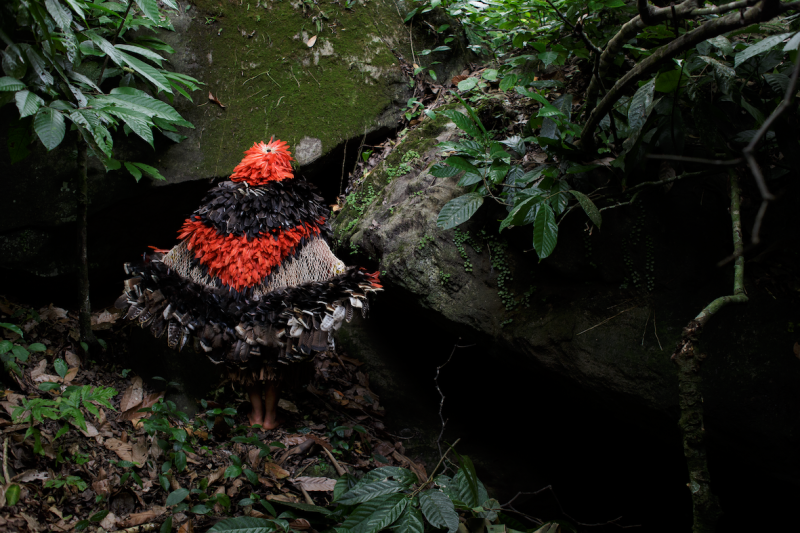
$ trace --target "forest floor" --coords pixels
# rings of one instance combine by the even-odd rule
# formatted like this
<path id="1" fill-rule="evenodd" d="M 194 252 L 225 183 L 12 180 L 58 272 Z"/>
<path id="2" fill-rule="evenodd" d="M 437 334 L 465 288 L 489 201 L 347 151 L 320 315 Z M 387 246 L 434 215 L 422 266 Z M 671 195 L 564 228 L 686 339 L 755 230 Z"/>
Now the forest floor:
<path id="1" fill-rule="evenodd" d="M 311 528 L 309 522 L 291 513 L 308 505 L 324 506 L 331 503 L 336 478 L 347 472 L 359 478 L 366 471 L 385 465 L 403 466 L 413 471 L 423 483 L 427 478 L 425 463 L 405 456 L 404 437 L 393 436 L 379 419 L 384 414 L 377 395 L 369 389 L 369 376 L 358 369 L 362 363 L 341 353 L 327 352 L 314 358 L 315 375 L 307 390 L 279 403 L 285 423 L 277 430 L 263 431 L 246 427 L 249 404 L 228 385 L 215 401 L 201 400 L 200 412 L 191 420 L 164 399 L 166 382 L 143 383 L 142 378 L 114 364 L 98 352 L 86 359 L 77 337 L 77 321 L 73 313 L 51 306 L 34 311 L 0 299 L 0 322 L 18 324 L 18 330 L 0 327 L 0 342 L 12 343 L 17 356 L 22 347 L 30 356 L 15 359 L 20 372 L 8 371 L 5 390 L 0 390 L 0 444 L 2 448 L 2 482 L 0 486 L 0 531 L 158 531 L 165 525 L 184 533 L 206 529 L 229 515 L 286 519 L 291 529 L 302 531 Z M 94 328 L 105 329 L 103 337 L 113 344 L 118 316 L 106 310 L 93 315 Z"/>

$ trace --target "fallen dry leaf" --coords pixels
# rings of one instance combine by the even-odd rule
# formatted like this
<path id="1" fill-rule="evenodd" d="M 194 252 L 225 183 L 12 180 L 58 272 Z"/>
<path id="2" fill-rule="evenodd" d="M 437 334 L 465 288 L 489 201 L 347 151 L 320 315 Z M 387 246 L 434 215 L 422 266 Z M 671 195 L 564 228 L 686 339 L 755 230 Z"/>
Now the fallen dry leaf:
<path id="1" fill-rule="evenodd" d="M 307 491 L 333 491 L 336 484 L 336 480 L 323 477 L 305 477 L 305 476 L 289 480 L 293 483 L 300 485 Z"/>
<path id="2" fill-rule="evenodd" d="M 117 439 L 113 438 L 105 440 L 104 446 L 111 451 L 115 452 L 120 459 L 127 461 L 132 462 L 132 445 L 129 443 L 125 443 Z"/>
<path id="3" fill-rule="evenodd" d="M 166 512 L 166 507 L 156 506 L 146 511 L 132 514 L 125 519 L 117 522 L 117 527 L 127 528 L 148 522 L 160 516 Z"/>
<path id="4" fill-rule="evenodd" d="M 51 478 L 48 473 L 43 471 L 29 470 L 11 479 L 14 481 L 17 481 L 21 483 L 26 483 L 37 480 L 47 480 Z"/>
<path id="5" fill-rule="evenodd" d="M 111 313 L 104 309 L 101 313 L 92 314 L 91 319 L 91 325 L 99 325 L 107 323 L 112 324 L 115 322 L 119 315 L 115 315 Z M 96 327 L 92 329 L 97 329 Z"/>
<path id="6" fill-rule="evenodd" d="M 452 81 L 453 85 L 456 85 L 462 81 L 463 81 L 469 77 L 465 75 L 457 75 L 459 76 L 454 76 L 451 81 Z"/>
<path id="7" fill-rule="evenodd" d="M 288 502 L 299 503 L 300 499 L 292 494 L 270 494 L 265 497 L 266 500 L 270 500 Z"/>
<path id="8" fill-rule="evenodd" d="M 283 399 L 279 399 L 278 403 L 278 407 L 292 413 L 299 414 L 299 411 L 295 404 L 287 400 Z"/>
<path id="9" fill-rule="evenodd" d="M 210 474 L 208 478 L 208 486 L 212 485 L 215 482 L 223 478 L 226 467 L 223 466 L 218 469 Z"/>
<path id="10" fill-rule="evenodd" d="M 103 479 L 103 480 L 92 482 L 92 488 L 95 493 L 99 495 L 106 496 L 110 495 L 110 485 L 108 479 Z"/>
<path id="11" fill-rule="evenodd" d="M 306 43 L 309 48 L 313 47 L 317 39 L 317 35 L 310 37 Z"/>
<path id="12" fill-rule="evenodd" d="M 48 306 L 39 310 L 40 319 L 44 320 L 67 319 L 67 311 L 61 308 L 56 307 L 52 304 Z"/>
<path id="13" fill-rule="evenodd" d="M 37 377 L 41 376 L 45 371 L 47 363 L 47 359 L 43 359 L 30 371 L 30 376 L 32 380 L 36 381 Z"/>
<path id="14" fill-rule="evenodd" d="M 124 393 L 119 407 L 120 411 L 125 412 L 142 402 L 143 398 L 143 381 L 141 377 L 137 376 L 131 380 L 131 384 Z"/>
<path id="15" fill-rule="evenodd" d="M 116 515 L 112 512 L 110 512 L 101 520 L 99 525 L 106 531 L 114 529 L 116 525 L 117 519 Z"/>
<path id="16" fill-rule="evenodd" d="M 72 367 L 74 368 L 69 368 L 66 374 L 63 379 L 65 383 L 69 383 L 74 380 L 77 374 L 79 369 L 76 367 Z"/>
<path id="17" fill-rule="evenodd" d="M 227 106 L 223 104 L 209 91 L 208 99 L 222 108 L 226 108 Z"/>
<path id="18" fill-rule="evenodd" d="M 80 367 L 80 359 L 75 353 L 70 350 L 66 350 L 65 353 L 64 358 L 70 367 Z"/>
<path id="19" fill-rule="evenodd" d="M 311 526 L 308 520 L 301 518 L 289 521 L 289 525 L 291 529 L 299 530 L 303 530 L 310 529 Z"/>
<path id="20" fill-rule="evenodd" d="M 277 479 L 282 479 L 286 478 L 290 475 L 288 471 L 285 470 L 278 465 L 272 462 L 267 462 L 265 465 L 265 473 L 271 475 Z"/>
<path id="21" fill-rule="evenodd" d="M 148 452 L 147 446 L 144 438 L 139 438 L 137 443 L 133 444 L 132 449 L 132 462 L 136 463 L 137 467 L 140 467 L 144 465 L 147 458 Z"/>
<path id="22" fill-rule="evenodd" d="M 194 529 L 192 519 L 189 519 L 187 522 L 180 526 L 178 533 L 194 533 Z"/>

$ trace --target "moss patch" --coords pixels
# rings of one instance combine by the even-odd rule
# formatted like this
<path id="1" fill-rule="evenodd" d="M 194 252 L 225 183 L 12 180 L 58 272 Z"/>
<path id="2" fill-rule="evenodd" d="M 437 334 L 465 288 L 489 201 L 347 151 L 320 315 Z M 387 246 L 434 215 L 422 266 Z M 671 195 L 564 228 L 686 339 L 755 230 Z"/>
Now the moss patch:
<path id="1" fill-rule="evenodd" d="M 345 140 L 362 134 L 365 129 L 374 129 L 382 114 L 401 98 L 405 87 L 405 78 L 390 48 L 402 40 L 405 29 L 392 1 L 376 1 L 347 10 L 335 3 L 309 7 L 297 2 L 246 1 L 241 4 L 222 0 L 197 0 L 193 7 L 174 18 L 177 31 L 170 39 L 176 49 L 177 69 L 197 77 L 227 107 L 223 109 L 212 103 L 205 103 L 205 91 L 198 99 L 202 106 L 188 106 L 179 110 L 197 127 L 186 143 L 196 140 L 202 145 L 202 158 L 192 162 L 194 173 L 203 176 L 224 176 L 241 160 L 241 153 L 254 142 L 275 135 L 294 147 L 305 136 L 321 139 L 323 155 Z M 317 37 L 311 48 L 306 43 L 313 36 Z"/>

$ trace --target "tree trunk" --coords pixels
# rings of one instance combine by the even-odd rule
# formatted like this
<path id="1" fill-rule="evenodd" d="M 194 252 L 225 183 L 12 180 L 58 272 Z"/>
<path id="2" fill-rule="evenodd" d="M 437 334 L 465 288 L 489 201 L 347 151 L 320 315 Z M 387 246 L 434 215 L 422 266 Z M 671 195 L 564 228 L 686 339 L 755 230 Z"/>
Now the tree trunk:
<path id="1" fill-rule="evenodd" d="M 77 213 L 76 211 L 77 234 L 79 307 L 79 329 L 81 341 L 91 345 L 96 345 L 97 341 L 91 329 L 91 310 L 89 294 L 89 273 L 87 235 L 88 229 L 87 225 L 89 198 L 88 193 L 88 178 L 87 174 L 88 158 L 88 152 L 86 143 L 82 136 L 78 133 L 78 166 L 76 176 Z"/>
<path id="2" fill-rule="evenodd" d="M 693 505 L 693 533 L 713 533 L 722 514 L 717 497 L 711 492 L 710 477 L 707 462 L 703 415 L 702 378 L 700 372 L 701 363 L 707 357 L 701 353 L 697 343 L 703 327 L 714 314 L 729 303 L 745 303 L 749 299 L 744 293 L 743 273 L 744 269 L 743 244 L 741 228 L 740 201 L 740 193 L 737 176 L 733 171 L 731 175 L 731 214 L 733 233 L 734 252 L 737 256 L 734 266 L 734 280 L 733 295 L 725 296 L 716 299 L 703 309 L 699 315 L 684 328 L 682 337 L 672 357 L 678 368 L 679 404 L 681 411 L 679 425 L 683 435 L 684 452 L 688 468 L 689 478 L 687 485 L 691 493 Z"/>

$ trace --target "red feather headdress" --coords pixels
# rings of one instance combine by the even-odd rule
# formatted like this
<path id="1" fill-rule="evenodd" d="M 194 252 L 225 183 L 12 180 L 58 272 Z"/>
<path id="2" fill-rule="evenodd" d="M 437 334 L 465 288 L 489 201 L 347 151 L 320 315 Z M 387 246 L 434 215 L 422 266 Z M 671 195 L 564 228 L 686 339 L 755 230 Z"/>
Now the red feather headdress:
<path id="1" fill-rule="evenodd" d="M 256 186 L 265 184 L 270 181 L 279 181 L 294 178 L 291 166 L 292 156 L 288 149 L 288 144 L 272 137 L 268 143 L 254 143 L 253 147 L 245 152 L 246 156 L 235 168 L 230 180 L 236 182 L 246 181 L 249 185 Z"/>

